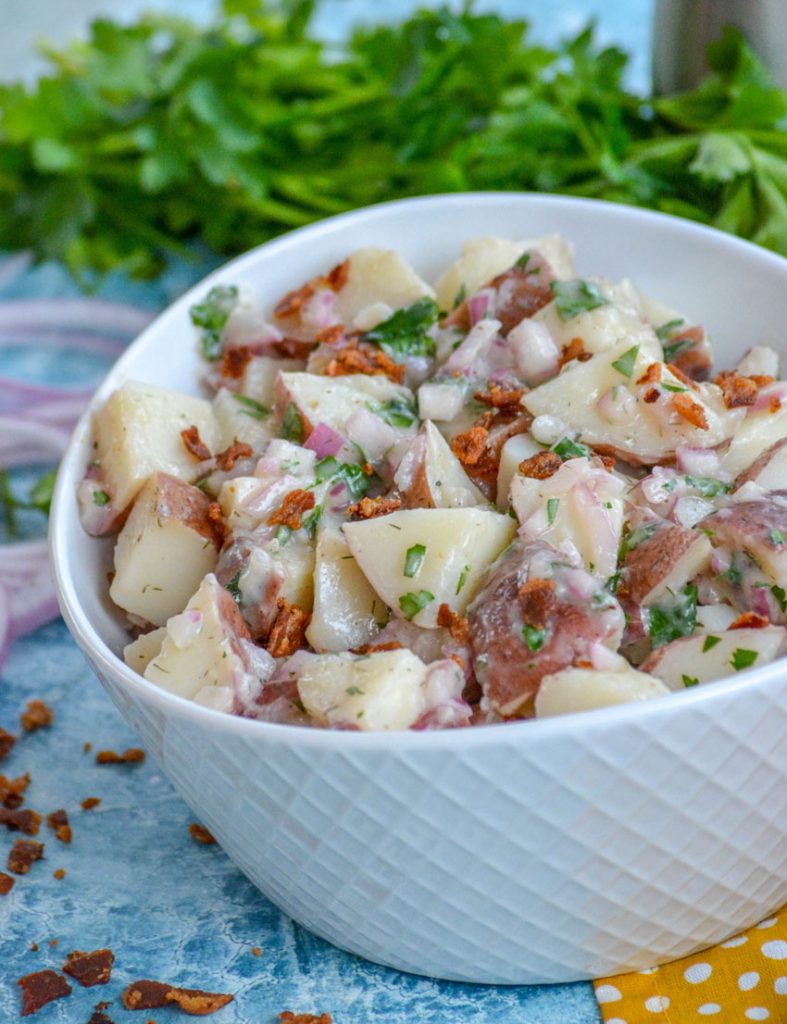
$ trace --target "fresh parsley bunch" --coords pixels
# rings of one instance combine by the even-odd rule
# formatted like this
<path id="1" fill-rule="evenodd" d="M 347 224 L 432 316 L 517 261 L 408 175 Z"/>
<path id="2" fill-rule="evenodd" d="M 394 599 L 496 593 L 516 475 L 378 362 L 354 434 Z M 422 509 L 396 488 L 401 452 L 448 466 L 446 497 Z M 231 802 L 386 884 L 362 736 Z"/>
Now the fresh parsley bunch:
<path id="1" fill-rule="evenodd" d="M 138 276 L 155 276 L 170 254 L 196 260 L 201 248 L 230 255 L 293 227 L 336 212 L 398 196 L 473 189 L 540 190 L 595 196 L 675 212 L 730 230 L 787 254 L 787 100 L 740 38 L 730 32 L 711 52 L 712 73 L 699 89 L 684 95 L 655 101 L 632 94 L 621 84 L 627 57 L 615 48 L 598 49 L 590 29 L 554 50 L 530 42 L 526 24 L 489 14 L 426 10 L 398 25 L 358 30 L 338 52 L 313 37 L 309 28 L 314 3 L 304 0 L 225 0 L 218 22 L 207 28 L 169 17 L 145 17 L 129 27 L 97 20 L 88 41 L 48 52 L 52 70 L 31 91 L 18 84 L 0 88 L 0 249 L 31 248 L 39 258 L 59 258 L 87 285 L 101 272 L 119 268 Z"/>

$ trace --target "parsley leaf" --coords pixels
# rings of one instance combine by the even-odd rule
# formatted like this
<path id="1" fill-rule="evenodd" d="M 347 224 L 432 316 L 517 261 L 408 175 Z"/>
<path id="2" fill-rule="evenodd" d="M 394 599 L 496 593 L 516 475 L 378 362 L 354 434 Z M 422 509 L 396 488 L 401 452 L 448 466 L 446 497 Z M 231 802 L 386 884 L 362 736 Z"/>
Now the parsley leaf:
<path id="1" fill-rule="evenodd" d="M 528 648 L 532 652 L 536 652 L 542 648 L 546 638 L 547 629 L 539 629 L 526 623 L 523 628 L 523 639 Z"/>
<path id="2" fill-rule="evenodd" d="M 410 621 L 424 608 L 434 600 L 434 595 L 426 590 L 421 590 L 416 593 L 406 593 L 399 597 L 399 606 L 405 618 Z"/>
<path id="3" fill-rule="evenodd" d="M 692 677 L 683 673 L 681 677 L 682 678 L 683 686 L 687 688 L 695 686 L 699 684 L 699 679 L 696 677 Z"/>
<path id="4" fill-rule="evenodd" d="M 754 650 L 738 648 L 732 653 L 731 664 L 735 671 L 740 671 L 752 666 L 758 658 L 758 652 Z"/>
<path id="5" fill-rule="evenodd" d="M 649 633 L 653 650 L 675 640 L 693 633 L 696 623 L 697 588 L 689 585 L 685 587 L 681 593 L 668 602 L 664 601 L 652 606 L 648 610 Z"/>
<path id="6" fill-rule="evenodd" d="M 675 330 L 683 325 L 684 321 L 682 318 L 677 318 L 666 322 L 657 328 L 655 332 L 659 341 L 663 343 L 668 340 L 670 336 Z"/>
<path id="7" fill-rule="evenodd" d="M 422 544 L 417 544 L 407 549 L 403 572 L 404 576 L 410 578 L 417 576 L 426 555 L 427 548 Z"/>
<path id="8" fill-rule="evenodd" d="M 705 638 L 702 649 L 702 653 L 706 653 L 715 647 L 719 643 L 721 642 L 721 638 L 713 635 L 709 635 Z"/>
<path id="9" fill-rule="evenodd" d="M 565 322 L 584 312 L 591 311 L 602 306 L 609 304 L 596 285 L 591 282 L 580 279 L 566 281 L 556 280 L 551 282 L 550 287 L 555 299 L 555 309 L 561 321 Z"/>
<path id="10" fill-rule="evenodd" d="M 403 397 L 391 399 L 387 402 L 375 405 L 369 405 L 369 409 L 390 425 L 395 427 L 406 428 L 416 422 L 417 418 L 416 408 Z"/>
<path id="11" fill-rule="evenodd" d="M 547 518 L 548 526 L 552 526 L 555 520 L 560 502 L 558 498 L 548 498 L 546 509 L 547 511 Z"/>
<path id="12" fill-rule="evenodd" d="M 618 359 L 613 361 L 611 365 L 626 377 L 631 378 L 636 360 L 639 352 L 639 344 L 630 348 Z"/>
<path id="13" fill-rule="evenodd" d="M 334 456 L 327 456 L 317 462 L 315 468 L 316 483 L 319 484 L 330 479 L 344 482 L 351 497 L 356 501 L 363 497 L 369 489 L 370 479 L 359 465 L 355 464 L 338 462 Z"/>
<path id="14" fill-rule="evenodd" d="M 93 491 L 93 501 L 95 505 L 102 507 L 107 505 L 110 501 L 110 495 L 103 489 Z"/>
<path id="15" fill-rule="evenodd" d="M 592 453 L 589 447 L 573 440 L 566 436 L 553 446 L 552 450 L 564 461 L 576 457 L 581 457 L 590 458 Z"/>
<path id="16" fill-rule="evenodd" d="M 770 589 L 778 603 L 782 613 L 787 612 L 787 594 L 785 593 L 785 589 L 777 585 L 773 585 Z"/>
<path id="17" fill-rule="evenodd" d="M 376 344 L 392 357 L 401 359 L 406 356 L 432 356 L 435 352 L 435 341 L 426 333 L 437 321 L 440 310 L 436 302 L 429 297 L 423 297 L 407 308 L 398 310 L 390 317 L 362 335 L 362 341 Z"/>
<path id="18" fill-rule="evenodd" d="M 200 340 L 202 354 L 205 359 L 211 361 L 218 359 L 221 353 L 222 334 L 227 321 L 238 300 L 238 290 L 236 286 L 217 285 L 210 290 L 203 302 L 190 306 L 190 314 L 192 323 L 201 329 Z"/>
<path id="19" fill-rule="evenodd" d="M 285 412 L 279 431 L 279 436 L 284 439 L 300 444 L 304 441 L 304 425 L 302 417 L 297 407 L 294 403 L 290 402 L 287 406 Z"/>
<path id="20" fill-rule="evenodd" d="M 270 410 L 262 405 L 254 399 L 247 396 L 237 394 L 233 396 L 236 402 L 243 406 L 243 413 L 255 419 L 262 420 L 266 418 L 270 415 Z"/>

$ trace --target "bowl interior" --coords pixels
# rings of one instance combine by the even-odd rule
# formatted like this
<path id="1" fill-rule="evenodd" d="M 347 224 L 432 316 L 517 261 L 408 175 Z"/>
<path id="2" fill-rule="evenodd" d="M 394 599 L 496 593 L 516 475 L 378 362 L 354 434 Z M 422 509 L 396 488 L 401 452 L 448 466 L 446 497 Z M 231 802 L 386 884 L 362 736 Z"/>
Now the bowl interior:
<path id="1" fill-rule="evenodd" d="M 476 236 L 493 234 L 522 240 L 557 231 L 575 244 L 578 274 L 600 273 L 614 280 L 629 277 L 642 290 L 706 326 L 712 337 L 719 367 L 729 366 L 752 344 L 768 343 L 787 355 L 783 324 L 787 323 L 787 261 L 748 243 L 679 219 L 606 203 L 560 197 L 505 194 L 437 196 L 391 203 L 332 218 L 263 245 L 220 268 L 169 307 L 127 350 L 97 391 L 92 408 L 129 377 L 197 394 L 200 365 L 187 309 L 215 283 L 245 284 L 268 309 L 287 291 L 342 259 L 355 248 L 371 245 L 393 248 L 406 257 L 427 280 L 432 280 L 457 257 L 463 240 Z M 52 514 L 52 550 L 61 598 L 69 622 L 84 645 L 120 654 L 128 638 L 121 619 L 108 599 L 106 573 L 111 567 L 112 542 L 91 540 L 80 527 L 74 493 L 90 457 L 90 411 L 79 423 L 61 468 Z M 136 681 L 132 673 L 118 660 L 113 669 Z"/>

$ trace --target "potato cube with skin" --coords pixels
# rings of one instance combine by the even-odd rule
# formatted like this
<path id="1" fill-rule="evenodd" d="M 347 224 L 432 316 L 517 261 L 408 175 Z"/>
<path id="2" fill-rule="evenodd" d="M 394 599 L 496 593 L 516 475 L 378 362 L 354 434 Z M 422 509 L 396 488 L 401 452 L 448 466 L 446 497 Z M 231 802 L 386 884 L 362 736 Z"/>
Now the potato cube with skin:
<path id="1" fill-rule="evenodd" d="M 733 629 L 714 634 L 696 635 L 674 641 L 655 650 L 640 667 L 644 671 L 660 679 L 670 690 L 677 691 L 696 684 L 710 682 L 730 676 L 749 668 L 758 668 L 771 662 L 787 653 L 787 630 L 780 626 L 767 626 L 763 628 L 749 628 Z"/>
<path id="2" fill-rule="evenodd" d="M 219 450 L 227 450 L 235 441 L 249 445 L 258 456 L 273 437 L 271 409 L 222 387 L 213 400 L 213 408 L 220 433 Z"/>
<path id="3" fill-rule="evenodd" d="M 679 594 L 689 582 L 709 567 L 712 551 L 712 546 L 707 536 L 700 531 L 675 525 L 664 525 L 655 529 L 642 541 L 629 549 L 624 559 L 623 576 L 629 596 L 636 605 L 650 605 L 669 594 Z"/>
<path id="4" fill-rule="evenodd" d="M 748 469 L 744 470 L 736 479 L 734 485 L 734 490 L 738 490 L 746 483 L 753 483 L 766 492 L 787 487 L 787 437 L 778 441 L 759 456 Z"/>
<path id="5" fill-rule="evenodd" d="M 408 388 L 393 383 L 385 377 L 357 374 L 332 378 L 305 373 L 280 373 L 277 384 L 277 416 L 286 423 L 289 406 L 294 406 L 303 424 L 304 441 L 318 423 L 323 423 L 341 434 L 345 434 L 348 420 L 359 410 L 370 410 L 386 419 L 398 437 L 413 436 L 418 426 L 414 396 Z"/>
<path id="6" fill-rule="evenodd" d="M 313 614 L 306 635 L 307 642 L 318 652 L 337 652 L 361 646 L 371 640 L 387 617 L 387 609 L 370 585 L 351 553 L 339 525 L 327 518 L 318 528 L 315 557 Z"/>
<path id="7" fill-rule="evenodd" d="M 439 607 L 444 603 L 461 616 L 473 596 L 488 567 L 515 536 L 515 524 L 509 516 L 477 507 L 403 510 L 368 520 L 344 524 L 343 531 L 350 550 L 364 574 L 377 593 L 399 618 L 404 618 L 424 628 L 436 628 Z"/>
<path id="8" fill-rule="evenodd" d="M 745 417 L 737 427 L 727 450 L 721 460 L 722 471 L 730 477 L 735 477 L 753 465 L 758 458 L 778 442 L 787 436 L 787 389 L 781 381 L 760 390 L 754 405 L 747 410 Z"/>
<path id="9" fill-rule="evenodd" d="M 248 673 L 240 644 L 242 640 L 249 640 L 249 634 L 234 600 L 227 590 L 221 587 L 213 574 L 209 574 L 202 582 L 183 612 L 168 620 L 160 653 L 145 668 L 144 677 L 167 691 L 192 700 L 205 686 L 220 686 L 239 689 L 247 682 Z"/>
<path id="10" fill-rule="evenodd" d="M 652 676 L 627 666 L 617 671 L 605 671 L 593 669 L 571 668 L 543 677 L 535 701 L 536 717 L 544 717 L 611 706 L 645 700 L 669 694 L 669 690 L 662 681 Z"/>
<path id="11" fill-rule="evenodd" d="M 364 731 L 387 731 L 408 729 L 426 712 L 427 702 L 425 690 L 427 665 L 408 649 L 398 649 L 359 656 L 348 653 L 320 655 L 310 659 L 299 674 L 297 681 L 299 696 L 308 713 L 322 726 L 353 726 Z"/>
<path id="12" fill-rule="evenodd" d="M 485 497 L 470 479 L 438 429 L 429 421 L 425 421 L 417 438 L 413 440 L 402 458 L 394 478 L 395 482 L 408 508 L 452 508 L 487 504 Z"/>
<path id="13" fill-rule="evenodd" d="M 502 447 L 500 457 L 497 481 L 497 504 L 499 508 L 506 509 L 509 505 L 509 495 L 511 483 L 518 471 L 519 464 L 544 450 L 543 446 L 539 444 L 526 432 L 512 437 Z"/>
<path id="14" fill-rule="evenodd" d="M 143 633 L 130 643 L 124 647 L 123 654 L 125 663 L 142 676 L 150 661 L 160 654 L 162 644 L 167 632 L 163 626 L 147 633 Z"/>
<path id="15" fill-rule="evenodd" d="M 219 450 L 220 431 L 209 402 L 198 398 L 146 383 L 128 381 L 108 398 L 94 417 L 95 457 L 99 464 L 102 484 L 109 494 L 117 516 L 129 505 L 150 475 L 160 471 L 190 482 L 197 478 L 200 464 L 185 448 L 181 435 L 182 430 L 196 425 L 202 440 L 211 451 Z"/>
<path id="16" fill-rule="evenodd" d="M 182 610 L 202 579 L 216 564 L 220 539 L 208 514 L 210 502 L 206 495 L 197 488 L 165 473 L 153 474 L 140 492 L 116 543 L 114 555 L 115 574 L 110 587 L 110 596 L 114 602 L 128 612 L 158 626 L 163 626 L 169 618 Z"/>

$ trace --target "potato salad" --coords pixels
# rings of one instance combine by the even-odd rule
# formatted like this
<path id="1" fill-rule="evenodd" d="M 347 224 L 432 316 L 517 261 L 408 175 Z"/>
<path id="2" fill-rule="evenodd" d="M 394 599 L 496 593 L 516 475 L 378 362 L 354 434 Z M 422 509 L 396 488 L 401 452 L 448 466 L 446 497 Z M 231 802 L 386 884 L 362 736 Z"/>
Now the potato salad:
<path id="1" fill-rule="evenodd" d="M 130 379 L 95 413 L 93 455 L 77 494 L 86 531 L 115 538 L 109 595 L 129 624 L 125 661 L 153 685 L 222 712 L 283 724 L 361 731 L 468 727 L 653 699 L 767 664 L 787 653 L 787 392 L 774 350 L 743 339 L 737 366 L 716 369 L 704 326 L 639 291 L 632 282 L 577 276 L 571 246 L 557 235 L 521 241 L 491 237 L 470 240 L 436 282 L 426 282 L 396 251 L 363 248 L 268 304 L 230 282 L 214 285 L 190 311 L 204 364 L 201 398 Z"/>

